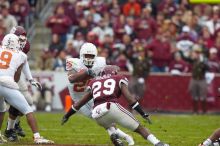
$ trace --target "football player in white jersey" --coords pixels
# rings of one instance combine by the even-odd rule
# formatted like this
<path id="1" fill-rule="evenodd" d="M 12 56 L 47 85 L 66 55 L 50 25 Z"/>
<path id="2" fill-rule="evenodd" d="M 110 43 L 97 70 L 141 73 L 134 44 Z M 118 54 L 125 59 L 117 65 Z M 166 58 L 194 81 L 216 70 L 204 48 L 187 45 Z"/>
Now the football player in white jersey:
<path id="1" fill-rule="evenodd" d="M 10 141 L 16 141 L 17 139 L 17 135 L 24 137 L 26 135 L 20 126 L 20 116 L 22 116 L 22 115 L 17 109 L 12 106 L 10 106 L 9 111 L 9 116 L 8 118 L 7 127 L 4 134 L 8 139 Z M 26 84 L 26 79 L 33 85 L 40 89 L 41 89 L 41 87 L 40 83 L 35 81 L 32 76 L 31 73 L 28 62 L 26 62 L 23 67 L 21 77 L 19 81 L 18 82 L 19 90 L 24 96 L 30 106 L 34 105 L 33 104 L 33 99 L 28 91 L 27 82 Z M 28 40 L 27 41 L 27 37 L 25 29 L 21 26 L 14 26 L 10 31 L 11 34 L 14 34 L 18 36 L 19 38 L 20 45 L 20 49 L 23 53 L 27 54 L 29 52 L 30 48 L 30 44 Z"/>
<path id="2" fill-rule="evenodd" d="M 39 144 L 53 144 L 54 142 L 41 137 L 38 131 L 37 123 L 32 110 L 30 106 L 24 97 L 18 89 L 19 89 L 17 82 L 20 78 L 21 73 L 23 66 L 27 61 L 27 57 L 20 49 L 19 37 L 14 34 L 7 34 L 3 39 L 2 43 L 2 47 L 0 50 L 0 103 L 0 107 L 4 107 L 4 100 L 6 100 L 8 104 L 12 105 L 14 107 L 19 110 L 22 114 L 26 115 L 27 121 L 33 133 L 34 137 L 34 143 Z M 2 120 L 0 123 L 1 124 L 2 124 Z M 1 109 L 4 110 L 5 112 L 5 109 Z"/>
<path id="3" fill-rule="evenodd" d="M 97 57 L 97 49 L 95 45 L 91 43 L 84 43 L 81 48 L 80 51 L 80 58 L 68 58 L 66 61 L 66 69 L 68 72 L 68 78 L 70 82 L 69 86 L 68 84 L 68 89 L 73 101 L 77 102 L 86 94 L 86 90 L 85 90 L 87 86 L 88 80 L 97 75 L 102 68 L 106 65 L 106 61 L 104 57 Z M 119 129 L 114 126 L 112 126 L 107 130 L 110 136 L 113 134 L 116 134 L 121 138 L 125 139 L 128 143 L 128 145 L 134 145 L 134 143 L 133 138 Z M 92 116 L 93 100 L 91 100 L 81 108 L 80 108 L 79 112 L 87 117 L 92 118 Z"/>

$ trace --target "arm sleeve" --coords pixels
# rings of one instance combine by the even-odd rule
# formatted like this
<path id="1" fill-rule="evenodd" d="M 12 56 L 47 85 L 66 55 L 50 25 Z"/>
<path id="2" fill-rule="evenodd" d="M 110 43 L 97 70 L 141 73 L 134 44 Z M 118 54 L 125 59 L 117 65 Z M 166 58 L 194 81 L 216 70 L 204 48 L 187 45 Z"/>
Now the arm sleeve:
<path id="1" fill-rule="evenodd" d="M 31 74 L 31 71 L 30 70 L 28 61 L 26 60 L 23 67 L 22 71 L 25 75 L 26 79 L 30 80 L 34 79 L 33 78 Z"/>

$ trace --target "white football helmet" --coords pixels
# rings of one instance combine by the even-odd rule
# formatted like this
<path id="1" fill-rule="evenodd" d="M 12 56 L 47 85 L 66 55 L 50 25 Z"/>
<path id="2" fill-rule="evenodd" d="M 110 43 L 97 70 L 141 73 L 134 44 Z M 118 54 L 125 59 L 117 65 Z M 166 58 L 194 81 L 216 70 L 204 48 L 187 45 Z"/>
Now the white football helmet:
<path id="1" fill-rule="evenodd" d="M 92 67 L 94 63 L 97 56 L 97 49 L 95 45 L 91 43 L 85 43 L 81 46 L 80 53 L 80 58 L 85 66 L 90 67 Z"/>
<path id="2" fill-rule="evenodd" d="M 9 34 L 5 35 L 5 36 L 2 41 L 2 48 L 5 49 L 9 49 L 20 50 L 20 48 L 19 37 L 14 34 Z"/>

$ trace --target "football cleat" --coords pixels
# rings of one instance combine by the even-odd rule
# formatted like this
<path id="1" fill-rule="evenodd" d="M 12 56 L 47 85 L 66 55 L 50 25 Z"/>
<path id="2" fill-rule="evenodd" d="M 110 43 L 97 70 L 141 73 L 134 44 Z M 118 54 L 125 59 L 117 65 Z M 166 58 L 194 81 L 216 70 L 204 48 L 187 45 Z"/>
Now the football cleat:
<path id="1" fill-rule="evenodd" d="M 15 124 L 15 130 L 18 136 L 25 137 L 26 136 L 24 131 L 23 130 L 20 126 L 20 122 L 19 122 Z"/>
<path id="2" fill-rule="evenodd" d="M 18 138 L 15 130 L 13 129 L 9 129 L 11 130 L 5 130 L 4 136 L 10 141 L 13 142 L 18 140 Z"/>
<path id="3" fill-rule="evenodd" d="M 130 146 L 134 145 L 134 141 L 132 137 L 128 135 L 124 138 L 125 140 L 125 142 L 126 140 L 129 146 Z"/>
<path id="4" fill-rule="evenodd" d="M 37 144 L 54 144 L 54 141 L 46 139 L 42 137 L 37 137 L 39 138 L 34 138 L 34 143 Z"/>
<path id="5" fill-rule="evenodd" d="M 123 142 L 120 140 L 118 135 L 117 134 L 113 134 L 110 136 L 112 143 L 113 141 L 114 146 L 124 146 Z"/>
<path id="6" fill-rule="evenodd" d="M 156 146 L 169 146 L 169 144 L 165 144 L 162 142 L 160 142 L 155 145 Z"/>
<path id="7" fill-rule="evenodd" d="M 7 141 L 1 133 L 0 134 L 0 144 L 7 143 Z"/>
<path id="8" fill-rule="evenodd" d="M 45 108 L 46 113 L 47 112 L 51 112 L 52 108 L 51 110 L 51 105 L 47 105 Z"/>

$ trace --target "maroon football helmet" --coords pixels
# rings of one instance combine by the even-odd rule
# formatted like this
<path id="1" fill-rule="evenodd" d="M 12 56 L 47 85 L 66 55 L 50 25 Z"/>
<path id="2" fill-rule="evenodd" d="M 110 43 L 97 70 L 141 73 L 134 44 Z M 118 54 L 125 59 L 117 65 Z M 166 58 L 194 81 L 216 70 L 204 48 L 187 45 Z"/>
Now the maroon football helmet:
<path id="1" fill-rule="evenodd" d="M 106 65 L 99 74 L 100 76 L 109 75 L 117 75 L 117 74 L 120 70 L 120 68 L 118 66 L 114 65 Z"/>
<path id="2" fill-rule="evenodd" d="M 25 46 L 27 41 L 27 36 L 26 38 L 27 35 L 25 29 L 21 26 L 17 26 L 13 27 L 10 31 L 10 33 L 12 33 L 18 36 L 19 38 L 20 43 L 21 47 L 21 50 L 23 50 Z"/>

